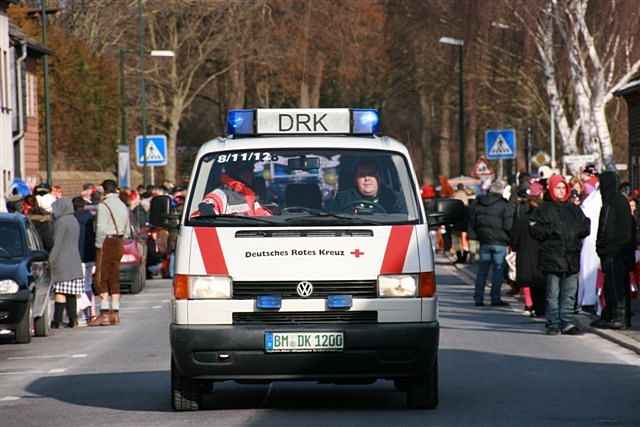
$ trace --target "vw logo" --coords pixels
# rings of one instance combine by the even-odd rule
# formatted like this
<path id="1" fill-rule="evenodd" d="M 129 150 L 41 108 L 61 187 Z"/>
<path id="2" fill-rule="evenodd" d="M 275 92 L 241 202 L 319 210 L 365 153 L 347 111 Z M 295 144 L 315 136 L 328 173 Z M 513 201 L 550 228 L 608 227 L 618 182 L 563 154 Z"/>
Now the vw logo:
<path id="1" fill-rule="evenodd" d="M 296 288 L 297 293 L 300 297 L 305 298 L 306 298 L 312 295 L 313 291 L 313 284 L 307 281 L 301 281 L 303 282 L 299 282 Z"/>

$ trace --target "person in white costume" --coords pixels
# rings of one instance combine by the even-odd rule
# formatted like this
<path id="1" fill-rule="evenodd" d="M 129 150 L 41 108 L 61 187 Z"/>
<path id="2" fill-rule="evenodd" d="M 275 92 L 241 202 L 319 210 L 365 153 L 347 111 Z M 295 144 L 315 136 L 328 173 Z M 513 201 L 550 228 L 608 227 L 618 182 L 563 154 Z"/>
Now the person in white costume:
<path id="1" fill-rule="evenodd" d="M 599 215 L 602 205 L 602 199 L 599 189 L 594 189 L 582 203 L 581 208 L 585 216 L 591 220 L 591 233 L 584 239 L 581 252 L 580 263 L 578 301 L 578 306 L 591 306 L 595 308 L 599 301 L 596 286 L 598 271 L 600 268 L 600 260 L 596 252 L 596 241 Z M 597 313 L 600 313 L 601 307 L 597 306 Z M 589 186 L 585 186 L 585 190 L 588 191 Z"/>

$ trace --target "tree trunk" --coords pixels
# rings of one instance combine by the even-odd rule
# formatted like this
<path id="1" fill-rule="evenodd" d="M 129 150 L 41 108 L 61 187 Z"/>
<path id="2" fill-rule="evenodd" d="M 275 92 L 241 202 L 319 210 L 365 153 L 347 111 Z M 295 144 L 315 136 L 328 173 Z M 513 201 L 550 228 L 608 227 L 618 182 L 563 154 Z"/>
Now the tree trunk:
<path id="1" fill-rule="evenodd" d="M 605 167 L 610 168 L 615 166 L 615 162 L 613 154 L 613 149 L 610 132 L 608 127 L 606 115 L 606 109 L 604 103 L 598 103 L 594 108 L 593 116 L 595 128 L 599 142 L 601 152 L 597 154 L 602 156 L 602 163 Z"/>
<path id="2" fill-rule="evenodd" d="M 180 121 L 182 114 L 182 100 L 175 100 L 169 119 L 169 134 L 167 140 L 167 164 L 165 167 L 164 172 L 165 180 L 175 183 L 176 181 L 176 173 L 177 167 L 176 163 L 177 157 L 176 155 L 177 139 L 178 132 L 180 128 Z"/>
<path id="3" fill-rule="evenodd" d="M 316 57 L 315 64 L 315 72 L 313 78 L 313 84 L 311 89 L 310 98 L 310 108 L 318 108 L 320 103 L 320 94 L 323 81 L 325 64 L 326 64 L 326 57 L 323 53 L 319 53 Z"/>
<path id="4" fill-rule="evenodd" d="M 300 87 L 300 91 L 299 108 L 310 108 L 310 89 L 308 84 L 305 79 L 301 83 Z"/>
<path id="5" fill-rule="evenodd" d="M 450 154 L 451 146 L 451 113 L 450 104 L 451 94 L 449 90 L 445 90 L 442 99 L 441 105 L 439 141 L 439 156 L 440 174 L 449 177 L 451 176 L 451 152 Z"/>
<path id="6" fill-rule="evenodd" d="M 433 183 L 434 177 L 433 159 L 432 138 L 432 122 L 431 99 L 425 91 L 420 91 L 419 96 L 421 111 L 421 146 L 423 162 L 422 174 L 423 178 L 423 183 Z"/>
<path id="7" fill-rule="evenodd" d="M 231 88 L 230 92 L 229 107 L 231 109 L 237 109 L 244 108 L 245 104 L 246 85 L 245 76 L 245 66 L 244 62 L 238 62 L 231 68 L 230 73 Z"/>

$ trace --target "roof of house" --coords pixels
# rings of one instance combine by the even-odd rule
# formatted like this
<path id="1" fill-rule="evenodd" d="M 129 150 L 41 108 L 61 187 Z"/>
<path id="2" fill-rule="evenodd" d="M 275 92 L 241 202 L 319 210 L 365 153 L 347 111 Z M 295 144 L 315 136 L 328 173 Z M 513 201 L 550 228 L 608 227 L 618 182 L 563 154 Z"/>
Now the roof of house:
<path id="1" fill-rule="evenodd" d="M 53 51 L 45 46 L 37 42 L 23 32 L 22 29 L 14 24 L 10 24 L 9 34 L 11 38 L 15 40 L 20 42 L 25 41 L 27 45 L 27 51 L 29 56 L 35 57 L 39 57 L 43 55 L 52 55 Z"/>

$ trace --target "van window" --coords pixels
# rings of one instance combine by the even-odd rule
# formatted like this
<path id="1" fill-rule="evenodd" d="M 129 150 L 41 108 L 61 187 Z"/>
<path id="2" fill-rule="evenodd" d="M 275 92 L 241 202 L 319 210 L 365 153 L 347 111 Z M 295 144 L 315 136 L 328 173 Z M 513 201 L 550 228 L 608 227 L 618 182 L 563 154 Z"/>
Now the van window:
<path id="1" fill-rule="evenodd" d="M 203 156 L 198 166 L 190 197 L 186 218 L 187 225 L 243 226 L 290 226 L 316 224 L 321 225 L 398 224 L 415 223 L 420 220 L 417 197 L 406 158 L 398 153 L 374 150 L 318 149 L 273 149 L 218 152 Z"/>

